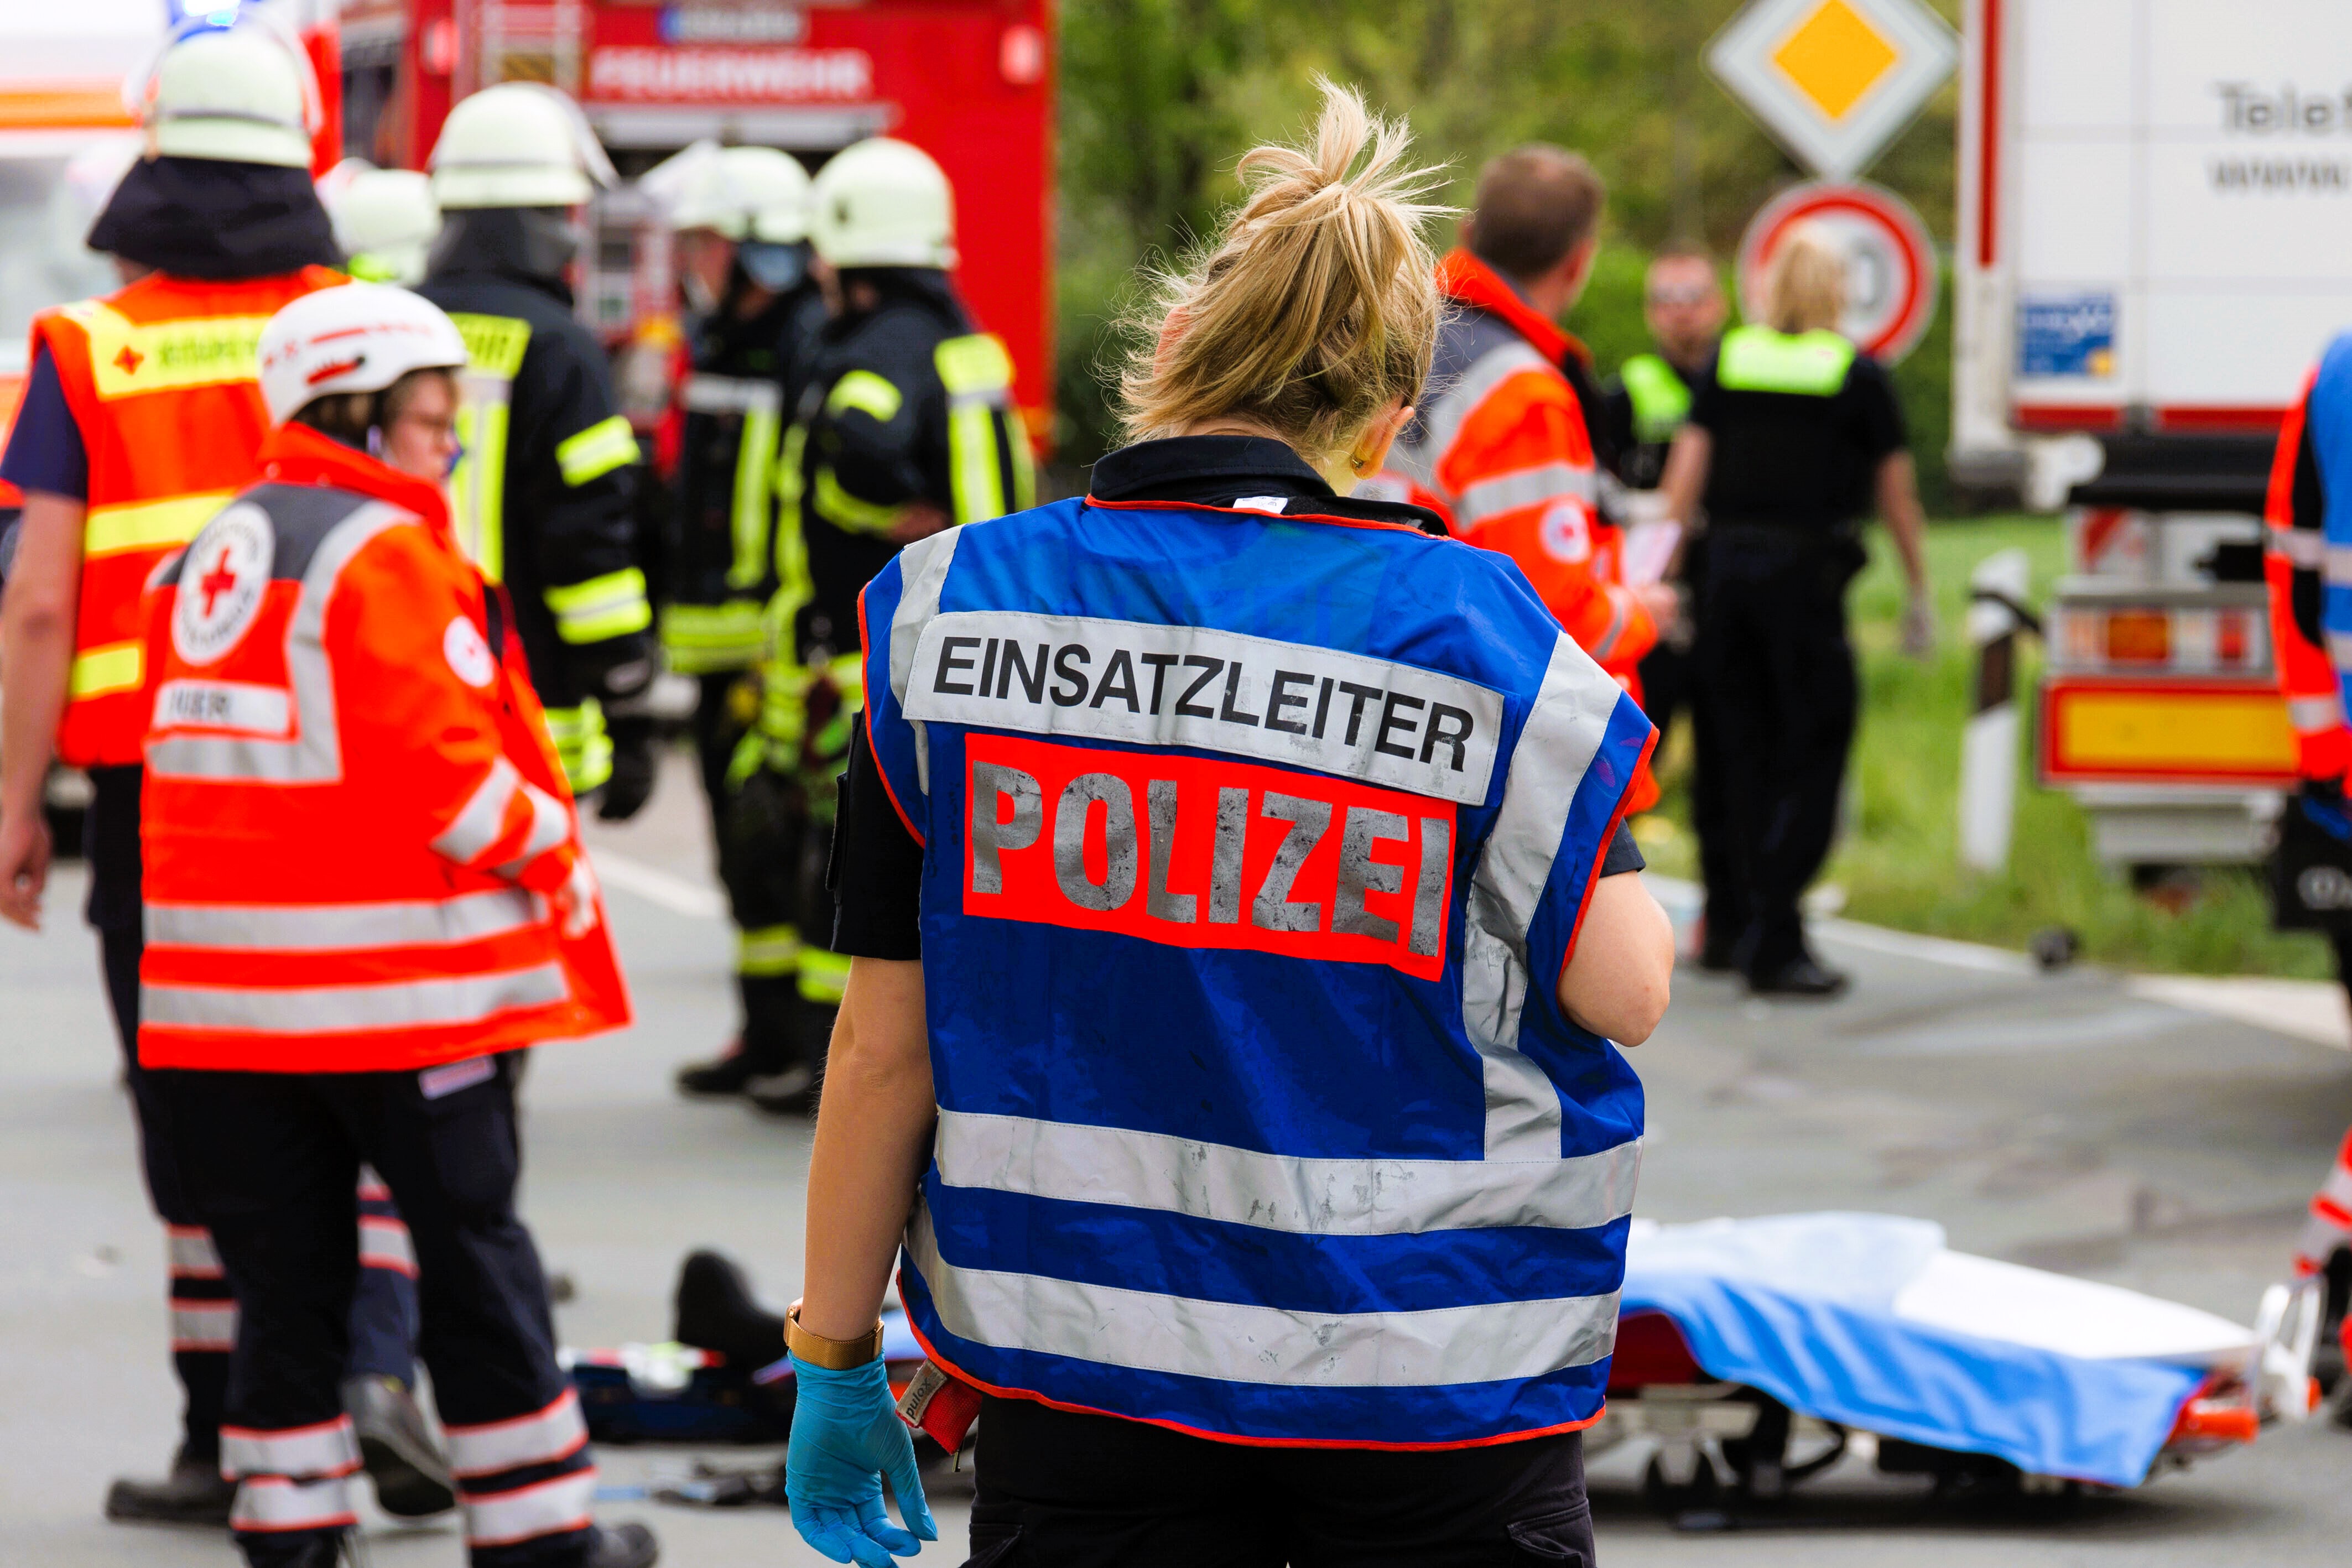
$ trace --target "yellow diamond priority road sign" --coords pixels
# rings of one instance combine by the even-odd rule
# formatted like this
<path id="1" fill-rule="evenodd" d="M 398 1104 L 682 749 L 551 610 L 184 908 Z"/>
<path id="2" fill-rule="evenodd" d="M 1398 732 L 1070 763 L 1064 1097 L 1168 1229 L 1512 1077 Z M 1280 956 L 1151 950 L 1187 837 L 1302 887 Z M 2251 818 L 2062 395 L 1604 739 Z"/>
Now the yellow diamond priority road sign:
<path id="1" fill-rule="evenodd" d="M 1756 0 L 1719 34 L 1707 49 L 1706 63 L 1720 83 L 1801 162 L 1822 177 L 1843 181 L 1859 172 L 1905 128 L 1951 73 L 1957 59 L 1957 43 L 1948 26 L 1918 0 Z"/>

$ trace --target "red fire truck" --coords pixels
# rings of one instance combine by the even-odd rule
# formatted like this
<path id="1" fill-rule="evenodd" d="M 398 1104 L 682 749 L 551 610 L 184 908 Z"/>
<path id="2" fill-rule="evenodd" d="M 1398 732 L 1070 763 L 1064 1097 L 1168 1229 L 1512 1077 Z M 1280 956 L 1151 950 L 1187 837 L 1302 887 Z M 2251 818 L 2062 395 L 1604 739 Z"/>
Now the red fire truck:
<path id="1" fill-rule="evenodd" d="M 917 143 L 940 162 L 956 191 L 961 259 L 957 281 L 980 321 L 1008 342 L 1016 368 L 1016 394 L 1035 435 L 1045 434 L 1051 388 L 1049 190 L 1054 82 L 1050 11 L 1045 0 L 886 0 L 805 5 L 744 0 L 343 0 L 340 39 L 345 151 L 386 166 L 423 167 L 452 102 L 483 87 L 511 78 L 549 81 L 577 97 L 622 174 L 634 177 L 698 139 L 783 148 L 814 167 L 848 142 L 883 132 Z M 600 201 L 582 310 L 597 329 L 616 343 L 672 310 L 667 246 L 644 198 L 625 188 Z"/>

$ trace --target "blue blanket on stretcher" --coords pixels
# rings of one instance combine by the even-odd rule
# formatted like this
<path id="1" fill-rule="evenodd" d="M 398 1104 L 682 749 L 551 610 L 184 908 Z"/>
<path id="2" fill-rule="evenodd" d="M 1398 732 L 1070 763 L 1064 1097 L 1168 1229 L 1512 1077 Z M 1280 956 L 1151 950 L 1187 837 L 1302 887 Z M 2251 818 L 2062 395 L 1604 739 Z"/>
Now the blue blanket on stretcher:
<path id="1" fill-rule="evenodd" d="M 1622 1301 L 1622 1312 L 1659 1311 L 1673 1318 L 1707 1375 L 1762 1389 L 1802 1415 L 1942 1448 L 1998 1456 L 2028 1472 L 2126 1487 L 2139 1484 L 2206 1373 L 2201 1367 L 2137 1359 L 2092 1359 L 1951 1331 L 1898 1315 L 1895 1300 L 1943 1244 L 1941 1228 L 1927 1222 L 1859 1214 L 1822 1214 L 1659 1228 L 1633 1237 Z"/>

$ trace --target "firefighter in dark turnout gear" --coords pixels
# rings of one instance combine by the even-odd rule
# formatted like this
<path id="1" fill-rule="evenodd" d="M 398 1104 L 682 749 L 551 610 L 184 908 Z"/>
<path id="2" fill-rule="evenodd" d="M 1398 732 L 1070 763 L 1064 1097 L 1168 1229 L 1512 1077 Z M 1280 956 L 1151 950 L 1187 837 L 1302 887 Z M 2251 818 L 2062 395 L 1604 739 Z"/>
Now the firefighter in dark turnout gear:
<path id="1" fill-rule="evenodd" d="M 681 1067 L 677 1082 L 686 1093 L 735 1095 L 751 1080 L 787 1071 L 797 1061 L 798 873 L 793 853 L 746 856 L 727 827 L 735 789 L 728 777 L 734 752 L 759 713 L 758 664 L 764 637 L 763 607 L 776 587 L 775 538 L 778 469 L 786 412 L 808 363 L 825 309 L 805 243 L 809 178 L 794 159 L 773 149 L 699 144 L 681 156 L 668 212 L 686 303 L 700 318 L 693 336 L 692 371 L 677 390 L 682 423 L 672 517 L 670 599 L 660 613 L 667 663 L 699 683 L 694 737 L 737 936 L 736 970 L 743 1018 L 738 1040 L 716 1059 Z"/>
<path id="2" fill-rule="evenodd" d="M 806 1056 L 792 1071 L 750 1086 L 755 1102 L 779 1108 L 803 1102 L 818 1073 L 846 979 L 847 963 L 824 945 L 830 915 L 822 879 L 832 841 L 835 789 L 863 705 L 857 594 L 903 546 L 947 528 L 1028 507 L 1035 499 L 1031 452 L 1012 400 L 1012 362 L 1002 340 L 976 329 L 944 270 L 954 264 L 952 194 L 930 157 L 907 143 L 878 137 L 846 149 L 819 172 L 812 193 L 811 237 L 836 302 L 785 437 L 783 489 L 760 721 L 737 755 L 743 785 L 730 823 L 746 853 L 763 840 L 799 871 L 803 916 L 797 985 Z M 809 825 L 795 847 L 791 824 L 803 812 Z"/>
<path id="3" fill-rule="evenodd" d="M 504 584 L 514 604 L 515 624 L 572 789 L 583 797 L 614 777 L 615 747 L 629 748 L 628 788 L 606 797 L 599 814 L 624 818 L 641 805 L 650 779 L 651 718 L 638 710 L 654 672 L 652 620 L 634 504 L 640 446 L 620 408 L 604 351 L 577 318 L 563 274 L 580 240 L 569 213 L 611 177 L 610 167 L 571 100 L 537 83 L 503 83 L 466 99 L 451 112 L 433 157 L 434 193 L 446 216 L 419 292 L 452 316 L 469 346 L 459 433 L 465 450 L 451 480 L 453 519 L 460 543 L 492 582 Z"/>

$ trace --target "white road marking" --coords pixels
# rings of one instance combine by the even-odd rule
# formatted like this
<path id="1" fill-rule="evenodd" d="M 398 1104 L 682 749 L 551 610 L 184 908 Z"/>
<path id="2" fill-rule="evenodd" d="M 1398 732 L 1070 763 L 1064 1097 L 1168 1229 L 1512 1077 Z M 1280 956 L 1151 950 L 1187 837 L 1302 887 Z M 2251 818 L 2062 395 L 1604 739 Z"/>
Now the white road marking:
<path id="1" fill-rule="evenodd" d="M 620 889 L 666 910 L 692 918 L 724 921 L 729 911 L 725 896 L 719 890 L 682 877 L 604 847 L 590 850 L 591 862 L 600 881 L 606 886 Z"/>

